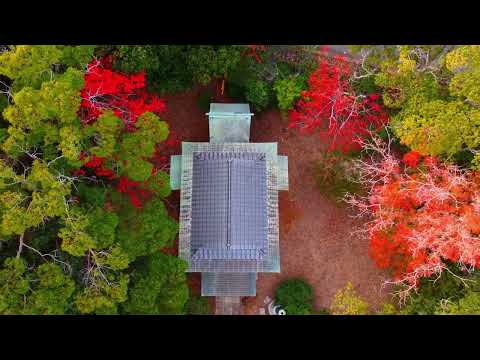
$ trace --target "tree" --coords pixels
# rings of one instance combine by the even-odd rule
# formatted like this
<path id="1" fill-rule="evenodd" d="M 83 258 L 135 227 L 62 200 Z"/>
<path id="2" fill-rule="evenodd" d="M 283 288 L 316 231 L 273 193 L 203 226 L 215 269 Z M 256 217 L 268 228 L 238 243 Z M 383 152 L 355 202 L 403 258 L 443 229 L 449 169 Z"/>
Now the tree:
<path id="1" fill-rule="evenodd" d="M 229 73 L 234 70 L 240 61 L 242 53 L 244 49 L 243 46 L 234 45 L 222 46 L 214 46 L 201 45 L 197 46 L 193 46 L 189 48 L 187 58 L 187 68 L 192 74 L 194 80 L 202 85 L 206 85 L 215 78 L 226 78 Z"/>
<path id="2" fill-rule="evenodd" d="M 281 112 L 284 117 L 287 115 L 289 110 L 292 109 L 297 99 L 301 96 L 301 92 L 306 89 L 306 80 L 302 77 L 292 77 L 294 76 L 282 79 L 279 79 L 274 83 L 273 88 L 276 93 L 277 100 L 279 108 Z"/>
<path id="3" fill-rule="evenodd" d="M 331 313 L 334 315 L 364 315 L 368 314 L 368 304 L 360 297 L 356 293 L 351 282 L 348 282 L 345 288 L 338 290 L 335 296 L 331 305 Z"/>
<path id="4" fill-rule="evenodd" d="M 63 271 L 58 265 L 51 263 L 45 263 L 37 267 L 34 272 L 29 272 L 25 261 L 20 258 L 9 258 L 5 260 L 3 269 L 0 272 L 0 314 L 33 314 L 50 315 L 63 314 L 69 309 L 71 297 L 75 289 L 74 281 L 69 276 L 65 275 Z"/>
<path id="5" fill-rule="evenodd" d="M 403 141 L 401 142 L 414 150 L 426 155 L 446 155 L 451 157 L 460 151 L 465 147 L 474 148 L 480 144 L 480 138 L 477 134 L 480 123 L 480 111 L 468 107 L 460 101 L 451 101 L 435 100 L 427 102 L 421 101 L 417 104 L 413 104 L 413 99 L 410 104 L 391 120 L 391 124 L 392 128 L 397 136 Z"/>
<path id="6" fill-rule="evenodd" d="M 3 144 L 3 148 L 10 156 L 17 157 L 33 148 L 43 146 L 43 159 L 48 161 L 55 158 L 58 150 L 69 160 L 73 163 L 77 162 L 81 147 L 80 123 L 77 114 L 80 104 L 79 92 L 83 86 L 83 74 L 78 70 L 70 68 L 55 80 L 43 82 L 38 90 L 31 87 L 25 87 L 13 94 L 14 105 L 9 105 L 4 111 L 4 117 L 10 124 L 8 131 L 9 136 Z"/>
<path id="7" fill-rule="evenodd" d="M 313 291 L 310 285 L 302 279 L 289 279 L 280 284 L 276 291 L 275 296 L 276 301 L 283 307 L 288 315 L 310 315 L 313 310 Z"/>
<path id="8" fill-rule="evenodd" d="M 388 118 L 378 102 L 379 95 L 375 94 L 368 96 L 356 95 L 351 85 L 352 67 L 343 57 L 337 56 L 333 60 L 326 58 L 320 61 L 318 67 L 311 75 L 308 82 L 308 90 L 302 92 L 301 97 L 296 104 L 295 108 L 290 113 L 290 123 L 289 128 L 298 128 L 302 134 L 307 133 L 312 133 L 315 129 L 319 129 L 319 134 L 322 139 L 329 143 L 329 150 L 339 149 L 346 151 L 358 149 L 355 138 L 366 136 L 371 129 L 380 129 L 388 123 Z"/>
<path id="9" fill-rule="evenodd" d="M 435 155 L 452 159 L 464 150 L 475 152 L 480 144 L 478 132 L 480 120 L 476 103 L 480 89 L 475 80 L 479 73 L 480 65 L 477 46 L 425 46 L 397 46 L 396 51 L 383 58 L 377 58 L 371 61 L 376 64 L 375 83 L 383 89 L 384 104 L 395 112 L 391 122 L 392 129 L 401 142 L 424 155 Z"/>
<path id="10" fill-rule="evenodd" d="M 7 166 L 4 162 L 0 162 L 0 179 L 4 183 L 0 185 L 0 214 L 1 218 L 0 229 L 0 233 L 4 235 L 9 235 L 13 234 L 20 235 L 29 229 L 34 228 L 45 222 L 51 218 L 63 216 L 65 214 L 66 202 L 71 190 L 71 181 L 63 178 L 61 174 L 55 175 L 50 167 L 41 160 L 34 160 L 31 169 L 25 169 L 24 175 L 17 175 L 11 167 Z"/>
<path id="11" fill-rule="evenodd" d="M 175 220 L 171 219 L 168 214 L 164 204 L 161 199 L 155 198 L 147 203 L 142 210 L 138 210 L 126 203 L 125 210 L 121 212 L 120 221 L 117 233 L 118 240 L 121 247 L 129 256 L 132 261 L 140 256 L 146 256 L 157 252 L 163 248 L 172 246 L 178 230 L 178 225 Z"/>
<path id="12" fill-rule="evenodd" d="M 31 87 L 34 89 L 39 89 L 42 83 L 54 80 L 60 73 L 57 65 L 61 65 L 78 69 L 82 69 L 91 59 L 95 46 L 89 45 L 76 46 L 38 45 L 13 45 L 6 51 L 0 53 L 0 74 L 4 75 L 13 80 L 13 92 L 17 92 L 24 87 Z"/>
<path id="13" fill-rule="evenodd" d="M 404 301 L 411 290 L 418 287 L 420 279 L 424 277 L 439 276 L 445 271 L 449 271 L 446 262 L 458 263 L 465 272 L 470 272 L 480 264 L 480 248 L 478 244 L 480 217 L 480 180 L 478 172 L 467 171 L 450 164 L 440 164 L 436 158 L 424 157 L 419 154 L 406 154 L 402 162 L 390 152 L 390 145 L 375 136 L 371 143 L 364 143 L 365 150 L 369 152 L 369 159 L 357 159 L 355 165 L 360 174 L 360 181 L 369 193 L 365 196 L 349 196 L 346 201 L 359 210 L 360 216 L 366 215 L 370 219 L 365 229 L 370 239 L 370 248 L 369 253 L 379 267 L 393 269 L 394 283 L 402 286 L 399 293 Z"/>
<path id="14" fill-rule="evenodd" d="M 62 240 L 62 249 L 74 256 L 82 256 L 90 249 L 102 249 L 110 247 L 114 244 L 115 236 L 115 231 L 118 224 L 118 216 L 114 213 L 106 211 L 99 207 L 92 209 L 86 210 L 79 207 L 74 207 L 69 210 L 65 218 L 65 226 L 60 231 L 58 235 Z"/>
<path id="15" fill-rule="evenodd" d="M 125 312 L 131 314 L 144 314 L 148 315 L 159 314 L 183 314 L 186 303 L 188 299 L 188 288 L 186 284 L 186 273 L 187 265 L 184 260 L 157 252 L 145 259 L 144 263 L 139 267 L 132 280 L 132 285 L 129 291 L 129 297 L 128 301 L 124 306 Z"/>
<path id="16" fill-rule="evenodd" d="M 476 45 L 470 45 L 466 46 L 461 46 L 449 52 L 446 56 L 445 62 L 448 70 L 454 74 L 449 84 L 449 89 L 451 94 L 466 100 L 467 102 L 478 106 L 480 103 L 480 88 L 479 84 L 480 76 L 480 46 Z"/>
<path id="17" fill-rule="evenodd" d="M 186 90 L 193 85 L 193 74 L 187 69 L 188 46 L 184 45 L 121 45 L 114 53 L 113 64 L 113 68 L 125 73 L 133 73 L 145 70 L 147 77 L 147 84 L 149 91 L 162 94 L 169 93 L 174 93 L 179 91 Z"/>
<path id="18" fill-rule="evenodd" d="M 145 71 L 128 75 L 112 70 L 112 56 L 106 56 L 99 60 L 94 59 L 91 63 L 88 64 L 84 79 L 86 84 L 81 91 L 81 102 L 80 117 L 83 124 L 90 124 L 96 121 L 104 110 L 110 110 L 123 121 L 127 129 L 131 129 L 139 116 L 146 112 L 151 112 L 159 114 L 166 110 L 165 102 L 156 95 L 148 93 L 146 89 Z"/>

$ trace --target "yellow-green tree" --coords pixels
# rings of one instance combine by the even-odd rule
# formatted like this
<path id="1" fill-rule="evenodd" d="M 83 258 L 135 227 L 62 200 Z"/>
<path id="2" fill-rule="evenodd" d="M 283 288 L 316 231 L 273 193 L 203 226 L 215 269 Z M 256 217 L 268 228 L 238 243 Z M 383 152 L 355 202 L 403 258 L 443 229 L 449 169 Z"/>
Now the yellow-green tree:
<path id="1" fill-rule="evenodd" d="M 348 282 L 345 288 L 338 290 L 333 300 L 330 308 L 333 315 L 365 315 L 369 313 L 369 308 L 368 303 L 361 298 L 355 291 L 351 282 Z"/>

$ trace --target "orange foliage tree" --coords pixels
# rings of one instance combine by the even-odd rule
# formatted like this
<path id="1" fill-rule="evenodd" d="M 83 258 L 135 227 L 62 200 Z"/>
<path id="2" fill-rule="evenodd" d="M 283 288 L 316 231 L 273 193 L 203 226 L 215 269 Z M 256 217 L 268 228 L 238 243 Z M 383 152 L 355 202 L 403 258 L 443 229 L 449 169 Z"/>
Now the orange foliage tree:
<path id="1" fill-rule="evenodd" d="M 457 263 L 463 271 L 468 272 L 480 267 L 480 172 L 461 170 L 455 165 L 439 163 L 435 157 L 424 157 L 415 152 L 409 152 L 400 159 L 390 151 L 390 143 L 373 136 L 372 142 L 363 142 L 362 145 L 369 155 L 356 161 L 354 165 L 360 177 L 360 181 L 368 191 L 366 196 L 347 195 L 346 201 L 359 211 L 359 216 L 370 217 L 365 230 L 370 240 L 369 253 L 379 268 L 390 268 L 393 272 L 393 284 L 403 285 L 399 293 L 402 299 L 418 286 L 420 278 L 441 275 L 443 271 L 448 271 L 446 261 Z"/>

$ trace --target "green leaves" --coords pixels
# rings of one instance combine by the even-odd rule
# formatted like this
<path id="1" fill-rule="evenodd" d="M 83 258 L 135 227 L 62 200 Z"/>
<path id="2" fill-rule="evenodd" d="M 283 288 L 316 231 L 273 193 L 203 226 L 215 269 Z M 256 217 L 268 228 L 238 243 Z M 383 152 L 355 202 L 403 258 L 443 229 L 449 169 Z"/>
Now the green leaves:
<path id="1" fill-rule="evenodd" d="M 282 282 L 275 292 L 275 301 L 283 307 L 288 315 L 310 315 L 313 310 L 313 289 L 308 283 L 301 279 L 293 278 Z"/>
<path id="2" fill-rule="evenodd" d="M 301 91 L 306 89 L 306 79 L 303 77 L 289 77 L 287 78 L 279 79 L 274 83 L 273 88 L 276 94 L 278 106 L 284 117 L 288 111 L 293 107 L 296 100 L 300 97 Z"/>
<path id="3" fill-rule="evenodd" d="M 86 137 L 93 137 L 95 140 L 95 145 L 90 148 L 90 152 L 99 157 L 111 157 L 119 148 L 118 139 L 124 127 L 124 125 L 120 118 L 119 118 L 110 111 L 105 111 L 97 120 L 94 124 L 85 128 L 84 131 Z"/>
<path id="4" fill-rule="evenodd" d="M 53 73 L 51 69 L 51 65 L 59 62 L 61 56 L 61 52 L 56 46 L 46 45 L 18 45 L 10 47 L 11 49 L 0 54 L 0 74 L 7 76 L 14 81 L 14 90 L 17 91 L 26 86 L 38 89 L 43 81 L 51 80 Z"/>
<path id="5" fill-rule="evenodd" d="M 40 145 L 43 141 L 44 145 L 58 144 L 58 148 L 66 158 L 72 161 L 78 160 L 81 140 L 80 129 L 80 124 L 77 114 L 80 103 L 80 91 L 83 86 L 83 73 L 70 67 L 63 75 L 52 81 L 44 82 L 39 90 L 29 87 L 25 87 L 13 95 L 14 104 L 7 107 L 4 112 L 4 116 L 11 126 L 8 131 L 9 135 L 2 148 L 11 156 L 16 157 L 24 150 L 28 150 L 35 145 Z"/>
<path id="6" fill-rule="evenodd" d="M 63 314 L 68 310 L 70 299 L 75 289 L 74 281 L 67 275 L 63 271 L 58 265 L 51 263 L 44 263 L 37 267 L 34 272 L 28 272 L 26 264 L 24 260 L 20 258 L 6 258 L 3 268 L 0 272 L 0 314 L 39 314 L 44 315 Z"/>
<path id="7" fill-rule="evenodd" d="M 1 219 L 0 225 L 1 233 L 6 235 L 15 234 L 19 235 L 25 232 L 27 229 L 36 227 L 45 221 L 50 218 L 61 216 L 65 213 L 65 199 L 70 193 L 71 189 L 71 185 L 68 181 L 62 182 L 54 175 L 44 162 L 36 159 L 33 164 L 29 175 L 24 178 L 20 176 L 15 176 L 15 180 L 19 183 L 17 187 L 9 187 L 9 191 L 0 192 L 0 209 L 4 209 Z M 12 176 L 12 172 L 4 164 L 2 174 L 3 181 Z"/>
<path id="8" fill-rule="evenodd" d="M 460 101 L 449 101 L 435 100 L 427 102 L 420 102 L 413 104 L 406 108 L 392 119 L 392 127 L 396 135 L 410 148 L 423 154 L 452 156 L 466 146 L 473 148 L 480 144 L 480 111 L 472 109 Z"/>
<path id="9" fill-rule="evenodd" d="M 158 251 L 167 246 L 172 246 L 178 230 L 178 225 L 174 220 L 169 217 L 164 204 L 160 199 L 155 198 L 146 204 L 140 212 L 131 206 L 121 215 L 117 235 L 121 248 L 129 254 L 131 261 L 140 256 L 145 256 Z"/>
<path id="10" fill-rule="evenodd" d="M 446 55 L 446 66 L 453 74 L 449 87 L 451 94 L 465 99 L 477 105 L 480 105 L 480 46 L 476 45 L 468 45 L 464 46 L 460 46 Z"/>
<path id="11" fill-rule="evenodd" d="M 97 207 L 92 210 L 88 211 L 78 207 L 71 208 L 64 221 L 66 225 L 59 231 L 59 236 L 62 240 L 62 249 L 74 256 L 83 256 L 88 249 L 102 249 L 107 248 L 113 245 L 115 238 L 115 231 L 118 224 L 118 216 L 114 213 L 107 212 L 101 208 Z"/>
<path id="12" fill-rule="evenodd" d="M 123 306 L 126 313 L 133 314 L 183 314 L 186 301 L 188 300 L 188 288 L 186 284 L 186 273 L 187 265 L 185 261 L 178 258 L 159 253 L 155 253 L 146 259 L 134 275 L 132 281 L 132 285 L 129 291 L 129 295 L 128 302 Z"/>
<path id="13" fill-rule="evenodd" d="M 261 80 L 257 80 L 251 79 L 246 82 L 245 98 L 248 102 L 252 103 L 257 111 L 262 111 L 266 109 L 271 103 L 272 97 L 271 89 L 268 83 Z"/>
<path id="14" fill-rule="evenodd" d="M 29 290 L 29 277 L 24 275 L 27 268 L 26 264 L 22 259 L 12 258 L 7 258 L 4 263 L 3 269 L 0 270 L 0 314 L 19 314 L 23 307 L 24 302 L 23 297 Z"/>
<path id="15" fill-rule="evenodd" d="M 202 45 L 203 46 L 193 46 L 188 49 L 187 68 L 192 74 L 194 80 L 202 85 L 206 85 L 215 78 L 219 78 L 224 77 L 237 66 L 240 60 L 243 48 L 240 46 L 220 46 L 218 47 Z"/>
<path id="16" fill-rule="evenodd" d="M 371 62 L 378 66 L 379 71 L 375 76 L 375 83 L 383 89 L 383 101 L 386 106 L 399 111 L 391 119 L 392 128 L 403 144 L 423 154 L 443 156 L 450 158 L 467 149 L 476 149 L 480 144 L 480 119 L 477 107 L 480 102 L 480 46 L 458 46 L 454 48 L 443 46 L 416 46 L 398 46 L 396 53 L 388 53 L 388 56 L 378 57 L 378 52 L 373 51 L 370 56 Z"/>

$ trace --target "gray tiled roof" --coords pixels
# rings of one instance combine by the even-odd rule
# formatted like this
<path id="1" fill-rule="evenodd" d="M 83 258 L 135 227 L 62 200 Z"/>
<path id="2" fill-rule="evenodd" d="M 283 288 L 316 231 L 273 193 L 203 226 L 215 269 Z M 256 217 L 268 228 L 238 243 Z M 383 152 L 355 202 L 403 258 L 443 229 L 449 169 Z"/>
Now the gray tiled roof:
<path id="1" fill-rule="evenodd" d="M 278 221 L 277 144 L 273 143 L 226 143 L 222 144 L 202 143 L 182 142 L 181 184 L 179 230 L 179 257 L 188 262 L 188 272 L 244 273 L 253 272 L 280 272 Z M 236 153 L 228 156 L 233 156 L 237 159 L 250 156 L 245 154 L 260 153 L 265 154 L 266 162 L 266 200 L 267 238 L 266 253 L 262 259 L 256 259 L 252 256 L 249 260 L 244 258 L 238 259 L 213 259 L 214 255 L 201 256 L 203 258 L 195 258 L 195 247 L 192 243 L 192 235 L 194 218 L 193 213 L 193 195 L 194 181 L 193 171 L 194 153 L 216 153 Z M 200 257 L 200 252 L 197 256 Z"/>
<path id="2" fill-rule="evenodd" d="M 193 159 L 192 223 L 191 236 L 192 259 L 198 260 L 203 259 L 260 260 L 265 256 L 267 244 L 267 222 L 266 165 L 265 154 L 257 153 L 213 152 L 194 152 Z"/>
<path id="3" fill-rule="evenodd" d="M 202 273 L 201 290 L 201 296 L 256 296 L 256 273 L 207 273 Z"/>

